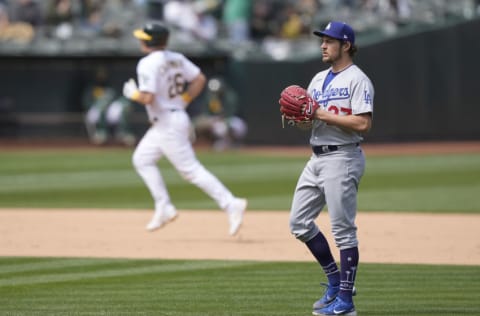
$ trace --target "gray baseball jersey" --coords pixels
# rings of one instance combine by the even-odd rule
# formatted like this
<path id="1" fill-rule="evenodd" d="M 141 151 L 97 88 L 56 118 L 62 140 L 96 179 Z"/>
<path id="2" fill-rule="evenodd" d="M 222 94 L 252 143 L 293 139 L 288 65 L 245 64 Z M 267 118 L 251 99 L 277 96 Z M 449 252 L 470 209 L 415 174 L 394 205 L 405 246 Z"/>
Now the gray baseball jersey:
<path id="1" fill-rule="evenodd" d="M 365 158 L 359 144 L 363 139 L 361 135 L 353 131 L 348 131 L 315 119 L 309 144 L 326 148 L 326 153 L 312 154 L 299 179 L 296 187 L 291 209 L 290 220 L 291 231 L 300 240 L 307 242 L 318 234 L 319 230 L 315 220 L 324 207 L 328 204 L 328 212 L 331 220 L 332 234 L 339 249 L 346 249 L 358 246 L 355 222 L 357 203 L 357 192 L 359 183 L 365 168 Z M 328 69 L 315 75 L 308 87 L 308 91 L 324 110 L 340 115 L 352 115 L 366 113 L 373 113 L 373 104 L 374 90 L 371 81 L 356 65 L 352 65 L 335 75 Z"/>
<path id="2" fill-rule="evenodd" d="M 366 75 L 355 65 L 353 64 L 346 69 L 340 72 L 324 87 L 324 83 L 330 72 L 330 68 L 315 75 L 311 81 L 307 89 L 310 95 L 318 102 L 322 109 L 340 115 L 345 115 L 367 113 L 373 113 L 373 103 L 374 91 L 372 83 Z M 338 127 L 329 125 L 316 119 L 313 126 L 310 142 L 312 146 L 323 145 L 333 145 L 352 144 L 357 143 L 363 140 L 362 136 L 354 132 L 347 132 Z"/>

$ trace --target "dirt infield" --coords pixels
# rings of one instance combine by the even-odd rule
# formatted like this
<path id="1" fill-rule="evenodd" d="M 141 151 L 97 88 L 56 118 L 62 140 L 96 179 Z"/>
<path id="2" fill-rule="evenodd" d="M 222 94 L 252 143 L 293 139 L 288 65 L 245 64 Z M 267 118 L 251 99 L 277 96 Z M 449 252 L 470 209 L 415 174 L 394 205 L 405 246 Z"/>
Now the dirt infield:
<path id="1" fill-rule="evenodd" d="M 152 214 L 148 211 L 138 210 L 94 210 L 2 209 L 0 213 L 0 256 L 38 256 L 89 257 L 188 259 L 228 259 L 272 261 L 313 261 L 311 256 L 304 245 L 290 235 L 288 227 L 288 212 L 256 211 L 247 212 L 244 224 L 238 236 L 230 237 L 227 233 L 227 217 L 220 211 L 181 211 L 178 220 L 151 234 L 143 229 Z M 480 265 L 480 215 L 443 215 L 359 213 L 357 220 L 359 231 L 361 261 L 381 263 L 417 263 L 471 265 Z M 322 213 L 317 221 L 331 243 L 327 214 Z"/>

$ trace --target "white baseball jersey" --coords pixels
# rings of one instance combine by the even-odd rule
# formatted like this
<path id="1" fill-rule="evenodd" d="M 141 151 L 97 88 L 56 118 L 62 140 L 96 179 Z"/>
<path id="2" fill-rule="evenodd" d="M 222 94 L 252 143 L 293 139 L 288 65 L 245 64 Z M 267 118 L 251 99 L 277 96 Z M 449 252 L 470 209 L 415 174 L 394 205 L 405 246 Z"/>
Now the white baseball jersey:
<path id="1" fill-rule="evenodd" d="M 363 72 L 360 68 L 353 64 L 337 74 L 324 88 L 324 82 L 332 68 L 320 72 L 313 77 L 307 89 L 310 94 L 324 110 L 340 115 L 360 114 L 369 112 L 373 114 L 373 108 L 374 88 L 369 78 Z M 364 138 L 358 133 L 352 131 L 348 132 L 338 127 L 326 124 L 325 122 L 318 120 L 314 120 L 310 142 L 311 146 L 326 145 L 338 145 L 358 143 Z"/>
<path id="2" fill-rule="evenodd" d="M 200 73 L 200 69 L 183 55 L 179 53 L 166 50 L 162 51 L 155 51 L 142 58 L 137 65 L 137 72 L 139 84 L 139 90 L 145 92 L 149 92 L 155 95 L 154 102 L 146 107 L 149 118 L 152 121 L 154 117 L 161 116 L 161 113 L 167 110 L 183 110 L 186 105 L 181 96 L 184 91 L 186 82 L 190 82 Z"/>
<path id="3" fill-rule="evenodd" d="M 141 59 L 137 66 L 137 72 L 140 91 L 154 94 L 153 103 L 145 106 L 152 124 L 140 141 L 136 148 L 132 158 L 135 169 L 145 182 L 155 202 L 155 217 L 160 218 L 175 211 L 175 207 L 172 202 L 157 163 L 161 158 L 166 157 L 180 174 L 185 179 L 201 189 L 217 202 L 220 208 L 225 210 L 234 200 L 233 194 L 210 172 L 203 166 L 197 158 L 189 139 L 191 124 L 188 114 L 185 110 L 187 105 L 181 97 L 185 90 L 185 85 L 194 80 L 202 71 L 182 54 L 170 51 L 154 51 Z"/>

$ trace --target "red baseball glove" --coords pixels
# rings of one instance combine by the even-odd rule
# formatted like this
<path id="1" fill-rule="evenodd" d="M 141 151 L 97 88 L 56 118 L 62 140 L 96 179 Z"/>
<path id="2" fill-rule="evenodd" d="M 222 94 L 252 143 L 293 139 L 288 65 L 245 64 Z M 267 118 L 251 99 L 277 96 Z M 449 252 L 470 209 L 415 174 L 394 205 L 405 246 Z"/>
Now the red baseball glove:
<path id="1" fill-rule="evenodd" d="M 311 97 L 305 89 L 297 85 L 292 85 L 287 87 L 281 92 L 279 101 L 280 107 L 280 111 L 282 114 L 282 120 L 287 119 L 289 125 L 297 125 L 297 123 L 301 123 L 310 122 L 314 119 L 315 112 L 319 107 L 318 103 Z"/>

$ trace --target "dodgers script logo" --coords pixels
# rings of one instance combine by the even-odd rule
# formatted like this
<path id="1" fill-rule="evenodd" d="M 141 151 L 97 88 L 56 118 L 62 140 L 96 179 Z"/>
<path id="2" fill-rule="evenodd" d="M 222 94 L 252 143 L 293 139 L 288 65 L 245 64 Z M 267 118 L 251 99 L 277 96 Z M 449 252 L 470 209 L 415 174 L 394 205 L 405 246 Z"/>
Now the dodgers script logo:
<path id="1" fill-rule="evenodd" d="M 327 99 L 331 100 L 336 99 L 348 99 L 350 96 L 349 88 L 347 87 L 341 87 L 339 88 L 328 86 L 326 90 L 324 91 L 323 95 L 323 99 Z"/>
<path id="2" fill-rule="evenodd" d="M 349 99 L 350 97 L 350 91 L 348 87 L 336 87 L 328 86 L 323 93 L 320 90 L 314 89 L 312 93 L 312 98 L 316 100 L 318 104 L 322 104 L 325 106 L 329 101 L 334 100 Z"/>

